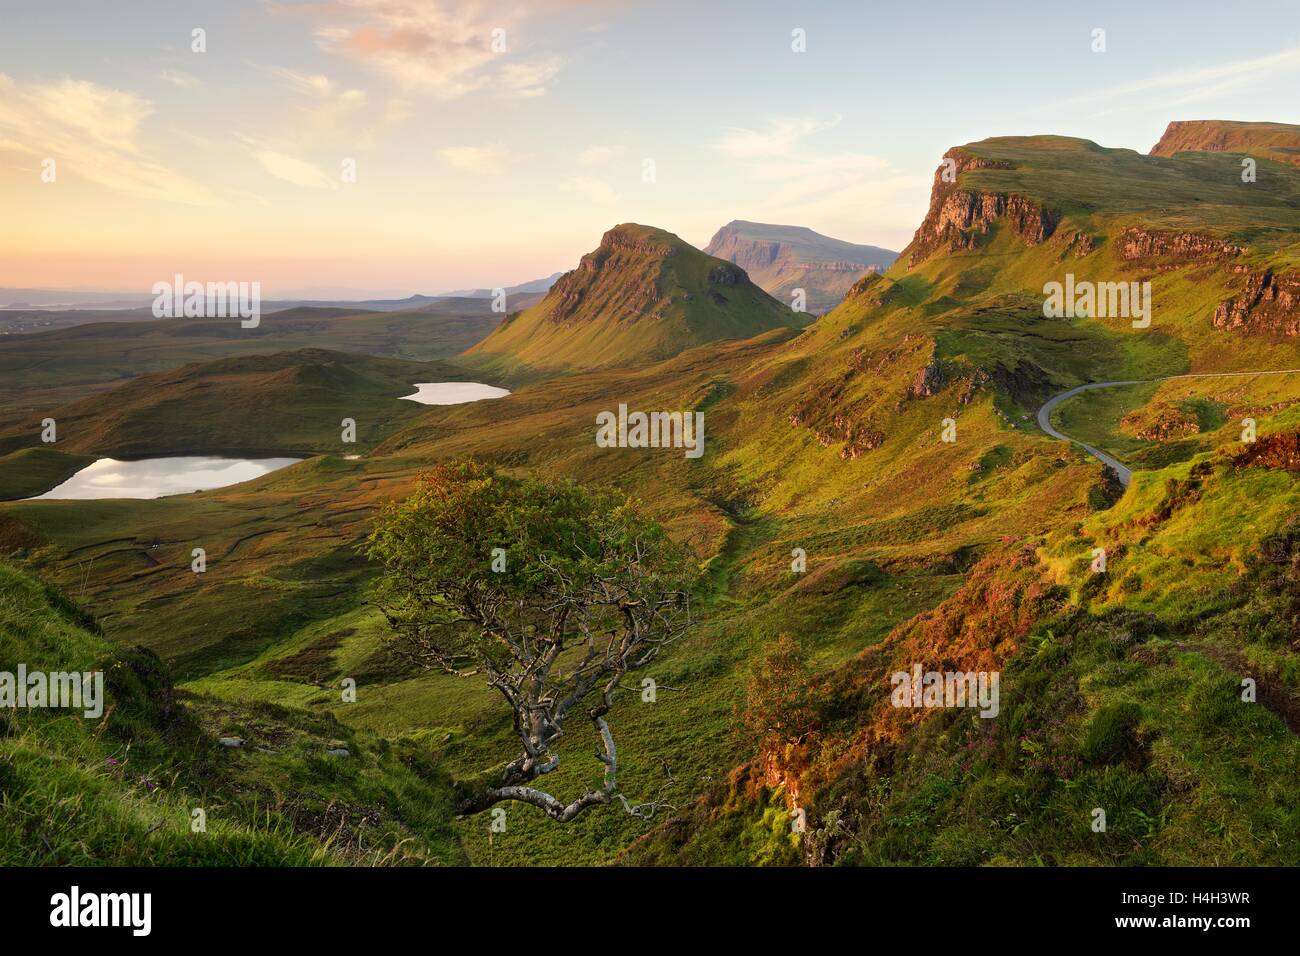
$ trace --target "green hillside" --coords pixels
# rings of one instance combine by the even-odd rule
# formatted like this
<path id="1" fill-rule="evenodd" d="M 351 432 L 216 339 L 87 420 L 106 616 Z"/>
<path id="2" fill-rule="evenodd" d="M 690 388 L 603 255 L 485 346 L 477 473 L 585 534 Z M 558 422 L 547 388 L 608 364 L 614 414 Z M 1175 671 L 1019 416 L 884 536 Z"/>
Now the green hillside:
<path id="1" fill-rule="evenodd" d="M 121 384 L 134 376 L 222 358 L 306 349 L 324 349 L 397 358 L 423 362 L 450 358 L 486 336 L 501 318 L 475 303 L 471 310 L 439 312 L 436 304 L 428 309 L 397 312 L 360 312 L 342 309 L 297 308 L 264 315 L 257 328 L 242 329 L 239 322 L 226 319 L 164 319 L 154 321 L 95 323 L 51 331 L 0 337 L 0 429 L 32 417 L 39 421 L 46 410 Z"/>
<path id="2" fill-rule="evenodd" d="M 749 863 L 757 851 L 777 862 L 962 865 L 1296 865 L 1300 802 L 1284 782 L 1300 768 L 1300 669 L 1294 644 L 1300 528 L 1294 520 L 1300 500 L 1300 419 L 1293 412 L 1277 419 L 1255 447 L 1235 443 L 1187 464 L 1145 475 L 1116 505 L 1081 521 L 992 550 L 950 597 L 841 666 L 817 675 L 807 692 L 806 730 L 796 742 L 778 735 L 766 740 L 762 756 L 711 789 L 686 813 L 635 844 L 623 859 L 639 864 L 684 865 Z M 1001 670 L 1001 714 L 991 722 L 961 710 L 901 711 L 888 706 L 888 675 L 920 659 L 941 669 Z M 792 793 L 806 813 L 810 835 L 801 841 L 791 838 L 786 807 Z M 1110 552 L 1105 574 L 1089 568 L 1096 545 Z M 1092 829 L 1096 807 L 1106 813 L 1106 831 Z M 1256 685 L 1256 698 L 1243 700 L 1245 677 Z"/>
<path id="3" fill-rule="evenodd" d="M 1300 367 L 1286 296 L 1250 294 L 1252 281 L 1289 282 L 1300 237 L 1300 169 L 1262 159 L 1255 190 L 1231 155 L 1193 151 L 1157 158 L 1056 136 L 989 140 L 952 150 L 954 182 L 936 173 L 933 203 L 912 244 L 887 274 L 861 278 L 836 309 L 803 330 L 788 327 L 769 299 L 754 299 L 770 323 L 747 331 L 732 306 L 758 291 L 739 281 L 711 299 L 713 261 L 660 232 L 623 226 L 535 308 L 513 317 L 465 361 L 531 381 L 504 399 L 426 410 L 386 432 L 360 461 L 329 454 L 234 488 L 153 501 L 51 501 L 0 504 L 0 546 L 92 606 L 114 645 L 144 645 L 171 663 L 183 691 L 236 708 L 289 705 L 362 733 L 409 741 L 455 779 L 499 768 L 512 736 L 509 713 L 479 681 L 419 671 L 390 653 L 383 616 L 365 602 L 375 570 L 357 551 L 380 504 L 406 496 L 429 464 L 471 454 L 504 469 L 568 476 L 632 493 L 701 557 L 702 582 L 691 604 L 696 627 L 655 664 L 658 702 L 621 692 L 609 717 L 620 738 L 620 783 L 629 794 L 660 794 L 674 809 L 646 822 L 611 809 L 559 826 L 530 808 L 511 805 L 509 831 L 493 835 L 482 817 L 450 824 L 469 861 L 480 864 L 679 863 L 1103 864 L 1298 863 L 1300 812 L 1285 783 L 1296 771 L 1295 536 L 1298 382 L 1284 376 L 1167 380 L 1087 393 L 1060 406 L 1057 425 L 1114 453 L 1135 470 L 1130 488 L 1117 488 L 1091 457 L 1038 431 L 1033 415 L 1046 399 L 1081 383 Z M 1003 673 L 1002 712 L 995 721 L 950 711 L 900 713 L 888 705 L 890 672 L 920 662 Z M 618 406 L 703 411 L 706 453 L 695 461 L 676 449 L 598 447 L 595 416 Z M 1136 329 L 1127 317 L 1044 318 L 1044 286 L 1069 272 L 1082 282 L 1151 281 L 1152 324 Z M 793 659 L 800 735 L 755 736 L 762 709 L 754 678 L 778 652 Z M 596 766 L 588 730 L 562 740 L 556 790 L 580 788 Z M 328 688 L 348 675 L 359 680 L 358 703 L 345 705 Z M 209 570 L 198 579 L 188 568 L 191 547 L 207 548 Z M 1260 441 L 1241 442 L 1240 417 L 1257 418 Z M 790 811 L 806 810 L 809 833 L 792 838 Z M 1258 680 L 1258 703 L 1240 701 L 1242 676 Z M 1094 546 L 1110 552 L 1105 574 L 1088 569 Z M 1089 827 L 1098 806 L 1111 823 L 1105 835 Z M 806 571 L 791 570 L 794 550 L 806 553 Z"/>
<path id="4" fill-rule="evenodd" d="M 445 774 L 411 745 L 359 733 L 325 715 L 268 704 L 247 706 L 174 690 L 164 664 L 149 651 L 115 649 L 86 614 L 61 593 L 9 565 L 0 562 L 0 670 L 13 673 L 21 662 L 30 671 L 104 671 L 105 698 L 101 719 L 56 709 L 7 709 L 0 717 L 0 862 L 5 865 L 180 866 L 456 864 L 465 859 L 448 828 L 451 794 Z M 202 811 L 205 830 L 194 830 L 194 810 Z M 240 747 L 221 746 L 218 737 L 240 738 Z"/>
<path id="5" fill-rule="evenodd" d="M 308 455 L 326 452 L 363 452 L 393 431 L 418 417 L 427 407 L 399 399 L 414 392 L 415 382 L 462 381 L 470 377 L 464 370 L 441 362 L 416 362 L 314 349 L 222 359 L 139 376 L 113 390 L 42 412 L 57 421 L 58 452 L 123 457 L 193 454 L 265 454 Z M 0 453 L 40 442 L 40 418 L 0 432 Z M 341 422 L 346 417 L 357 421 L 356 445 L 350 447 L 341 442 Z"/>
<path id="6" fill-rule="evenodd" d="M 624 223 L 606 232 L 598 249 L 584 256 L 578 268 L 558 279 L 540 304 L 508 317 L 494 332 L 459 359 L 467 364 L 522 380 L 544 374 L 648 363 L 670 357 L 688 347 L 724 339 L 746 338 L 777 327 L 802 325 L 802 318 L 764 293 L 737 266 L 706 255 L 663 229 Z"/>
<path id="7" fill-rule="evenodd" d="M 56 450 L 48 445 L 24 448 L 0 456 L 0 500 L 19 499 L 34 497 L 57 486 L 94 461 L 95 457 Z"/>

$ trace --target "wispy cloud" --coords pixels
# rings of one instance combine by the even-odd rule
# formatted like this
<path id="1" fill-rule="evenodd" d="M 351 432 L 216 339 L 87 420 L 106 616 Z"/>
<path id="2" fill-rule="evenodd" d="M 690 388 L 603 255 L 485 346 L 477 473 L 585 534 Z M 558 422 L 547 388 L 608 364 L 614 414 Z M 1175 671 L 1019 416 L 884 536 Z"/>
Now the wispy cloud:
<path id="1" fill-rule="evenodd" d="M 306 73 L 282 67 L 270 67 L 267 71 L 305 101 L 304 108 L 314 126 L 323 129 L 339 129 L 349 126 L 354 116 L 368 104 L 370 98 L 364 89 L 341 87 L 327 75 L 319 73 Z"/>
<path id="2" fill-rule="evenodd" d="M 762 130 L 734 127 L 725 128 L 723 136 L 713 143 L 714 148 L 725 155 L 737 159 L 749 159 L 788 156 L 801 141 L 814 134 L 835 127 L 841 120 L 837 115 L 829 119 L 821 119 L 813 117 L 777 118 L 770 120 Z"/>
<path id="3" fill-rule="evenodd" d="M 1029 112 L 1059 111 L 1064 108 L 1094 105 L 1109 113 L 1133 107 L 1132 102 L 1136 97 L 1143 108 L 1166 110 L 1170 108 L 1209 100 L 1263 85 L 1281 83 L 1287 75 L 1300 70 L 1300 47 L 1292 47 L 1272 54 L 1210 66 L 1166 71 L 1129 83 L 1103 88 L 1043 105 Z"/>
<path id="4" fill-rule="evenodd" d="M 561 60 L 557 57 L 550 57 L 536 61 L 503 64 L 495 83 L 499 90 L 505 94 L 525 98 L 532 98 L 544 95 L 548 83 L 561 71 Z"/>
<path id="5" fill-rule="evenodd" d="M 176 171 L 150 154 L 139 142 L 142 124 L 153 114 L 153 103 L 134 94 L 71 78 L 50 85 L 23 85 L 0 73 L 0 136 L 8 148 L 35 157 L 55 159 L 59 170 L 124 194 L 191 205 L 217 207 L 227 204 L 201 184 Z"/>
<path id="6" fill-rule="evenodd" d="M 418 3 L 407 0 L 330 0 L 301 9 L 320 20 L 314 34 L 322 50 L 350 58 L 380 73 L 408 92 L 425 94 L 441 99 L 454 99 L 479 90 L 491 90 L 507 96 L 529 98 L 542 95 L 563 64 L 558 57 L 523 58 L 515 52 L 512 37 L 514 27 L 525 18 L 523 6 L 485 11 L 480 4 L 463 0 L 427 0 Z M 493 30 L 505 30 L 505 51 L 493 51 Z"/>
<path id="7" fill-rule="evenodd" d="M 331 95 L 335 89 L 335 83 L 327 76 L 323 74 L 310 74 L 282 67 L 269 67 L 268 72 L 279 79 L 292 89 L 301 94 L 322 97 Z"/>
<path id="8" fill-rule="evenodd" d="M 812 117 L 771 119 L 762 130 L 731 127 L 712 145 L 716 151 L 741 161 L 742 168 L 751 180 L 772 185 L 766 200 L 768 206 L 785 207 L 822 196 L 831 195 L 861 184 L 866 178 L 889 169 L 886 161 L 873 155 L 850 151 L 819 152 L 803 142 L 808 138 L 839 125 L 840 116 L 827 119 Z"/>
<path id="9" fill-rule="evenodd" d="M 498 144 L 485 146 L 471 146 L 447 147 L 439 150 L 439 155 L 453 168 L 482 175 L 498 175 L 505 171 L 509 156 L 507 150 Z"/>
<path id="10" fill-rule="evenodd" d="M 595 168 L 607 165 L 623 153 L 623 148 L 618 146 L 592 145 L 583 150 L 578 154 L 577 161 L 578 165 L 584 168 Z"/>
<path id="11" fill-rule="evenodd" d="M 186 89 L 194 88 L 200 85 L 199 79 L 192 74 L 182 70 L 167 68 L 160 71 L 159 78 L 175 87 Z"/>
<path id="12" fill-rule="evenodd" d="M 254 150 L 254 156 L 267 173 L 282 180 L 301 187 L 315 189 L 334 189 L 338 187 L 338 180 L 314 165 L 297 157 L 273 150 Z"/>
<path id="13" fill-rule="evenodd" d="M 603 180 L 593 176 L 582 175 L 569 178 L 560 184 L 561 191 L 578 193 L 594 203 L 606 205 L 616 202 L 620 197 L 616 190 L 609 184 Z"/>

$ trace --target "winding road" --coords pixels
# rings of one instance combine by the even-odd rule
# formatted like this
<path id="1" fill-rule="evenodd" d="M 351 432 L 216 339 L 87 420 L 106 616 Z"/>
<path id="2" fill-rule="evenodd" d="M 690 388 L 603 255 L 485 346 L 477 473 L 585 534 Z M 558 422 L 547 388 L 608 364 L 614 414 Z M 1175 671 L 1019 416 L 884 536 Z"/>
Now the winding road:
<path id="1" fill-rule="evenodd" d="M 1037 412 L 1037 425 L 1051 437 L 1077 444 L 1090 455 L 1116 471 L 1123 486 L 1127 487 L 1131 482 L 1132 470 L 1107 453 L 1058 431 L 1050 423 L 1051 414 L 1060 403 L 1080 393 L 1095 389 L 1140 384 L 1154 383 L 1180 379 L 1197 378 L 1242 377 L 1300 373 L 1300 368 L 1289 369 L 1223 373 L 1194 373 L 1160 377 L 1149 379 L 1088 383 L 1071 389 L 1050 398 Z"/>

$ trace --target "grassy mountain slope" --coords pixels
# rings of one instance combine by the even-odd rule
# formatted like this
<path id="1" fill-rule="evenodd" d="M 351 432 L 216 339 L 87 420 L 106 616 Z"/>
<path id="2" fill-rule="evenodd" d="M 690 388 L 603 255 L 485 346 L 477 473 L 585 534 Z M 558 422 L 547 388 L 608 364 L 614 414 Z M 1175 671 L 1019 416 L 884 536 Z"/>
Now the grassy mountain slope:
<path id="1" fill-rule="evenodd" d="M 800 318 L 752 284 L 741 269 L 700 252 L 670 233 L 647 226 L 624 224 L 607 231 L 597 249 L 583 257 L 578 268 L 558 279 L 539 305 L 507 317 L 493 333 L 462 356 L 460 361 L 519 379 L 542 374 L 648 363 L 666 358 L 694 345 L 725 339 L 747 338 L 777 327 L 801 325 Z"/>
<path id="2" fill-rule="evenodd" d="M 807 310 L 815 315 L 825 313 L 838 304 L 851 286 L 869 269 L 886 270 L 899 256 L 890 250 L 830 238 L 803 227 L 747 222 L 736 220 L 721 228 L 706 247 L 705 253 L 734 263 L 744 269 L 754 283 L 780 301 L 789 303 L 794 289 L 805 289 Z"/>
<path id="3" fill-rule="evenodd" d="M 115 386 L 137 375 L 221 358 L 315 348 L 424 361 L 450 358 L 487 335 L 500 318 L 478 304 L 468 313 L 422 311 L 363 313 L 340 309 L 295 309 L 263 315 L 258 328 L 244 329 L 233 319 L 170 319 L 136 322 L 95 323 L 47 332 L 0 336 L 0 428 L 34 417 L 39 422 L 45 410 Z"/>
<path id="4" fill-rule="evenodd" d="M 22 499 L 39 495 L 62 483 L 95 460 L 94 455 L 84 455 L 55 450 L 47 444 L 39 447 L 24 448 L 0 456 L 0 500 Z"/>
<path id="5" fill-rule="evenodd" d="M 1300 374 L 1266 374 L 1203 378 L 1182 378 L 1082 393 L 1059 406 L 1055 418 L 1058 428 L 1137 467 L 1158 468 L 1196 456 L 1240 437 L 1245 419 L 1274 415 L 1300 402 Z"/>
<path id="6" fill-rule="evenodd" d="M 56 709 L 10 709 L 0 716 L 0 861 L 7 865 L 202 865 L 455 864 L 465 859 L 448 828 L 451 794 L 446 775 L 411 746 L 356 732 L 327 716 L 273 705 L 244 706 L 174 691 L 159 659 L 148 651 L 115 649 L 65 596 L 9 565 L 0 563 L 0 669 L 104 671 L 106 701 L 101 719 Z M 205 811 L 206 831 L 195 832 L 191 824 L 196 808 Z M 242 738 L 243 748 L 221 747 L 217 736 Z M 335 747 L 349 750 L 348 757 L 328 755 Z"/>
<path id="7" fill-rule="evenodd" d="M 1144 476 L 1119 503 L 1080 522 L 991 553 L 935 611 L 906 622 L 853 660 L 816 676 L 808 693 L 810 726 L 798 739 L 770 738 L 760 757 L 720 782 L 686 812 L 631 847 L 628 862 L 679 865 L 751 862 L 758 852 L 775 862 L 968 865 L 1296 865 L 1300 843 L 1300 801 L 1283 781 L 1300 769 L 1300 663 L 1295 644 L 1300 533 L 1294 517 L 1300 500 L 1300 416 L 1281 416 L 1254 447 L 1236 443 L 1188 464 Z M 888 706 L 889 675 L 920 660 L 927 669 L 1001 671 L 1001 712 L 995 722 L 961 710 L 911 711 Z M 801 840 L 791 836 L 789 806 L 805 808 L 809 832 Z M 1104 575 L 1089 568 L 1094 546 L 1106 547 L 1110 557 Z M 1245 678 L 1256 684 L 1257 698 L 1242 699 Z M 1105 812 L 1105 831 L 1093 829 L 1098 808 Z"/>
<path id="8" fill-rule="evenodd" d="M 677 812 L 655 831 L 617 812 L 594 814 L 561 829 L 527 808 L 511 808 L 508 834 L 491 835 L 480 818 L 453 825 L 471 860 L 484 864 L 612 861 L 640 836 L 634 859 L 651 862 L 1175 862 L 1193 859 L 1282 863 L 1296 844 L 1294 802 L 1259 767 L 1294 763 L 1286 722 L 1268 709 L 1231 710 L 1235 653 L 1253 658 L 1278 694 L 1294 668 L 1279 630 L 1254 643 L 1231 636 L 1283 615 L 1278 541 L 1297 477 L 1285 467 L 1238 468 L 1217 457 L 1213 475 L 1191 475 L 1211 446 L 1232 446 L 1229 409 L 1255 407 L 1265 437 L 1294 428 L 1287 384 L 1246 378 L 1232 394 L 1204 391 L 1204 440 L 1189 460 L 1139 461 L 1133 485 L 1121 499 L 1090 458 L 1037 432 L 1031 415 L 1045 397 L 1080 383 L 1204 370 L 1296 367 L 1299 339 L 1265 323 L 1215 324 L 1217 310 L 1262 270 L 1282 275 L 1297 242 L 1292 168 L 1261 161 L 1259 191 L 1250 193 L 1228 157 L 1202 153 L 1156 158 L 1056 137 L 988 141 L 953 151 L 956 182 L 936 178 L 935 202 L 907 254 L 885 275 L 860 279 L 839 307 L 810 327 L 691 347 L 653 364 L 612 366 L 533 383 L 500 400 L 426 411 L 355 462 L 328 455 L 233 489 L 147 502 L 38 502 L 0 505 L 0 543 L 63 584 L 83 590 L 114 642 L 147 644 L 175 663 L 184 688 L 247 706 L 274 699 L 329 713 L 360 731 L 412 736 L 456 777 L 499 763 L 510 733 L 508 713 L 480 685 L 406 670 L 383 650 L 383 622 L 362 603 L 370 570 L 354 551 L 376 504 L 408 492 L 421 466 L 463 454 L 629 490 L 696 549 L 707 573 L 694 632 L 656 667 L 658 703 L 621 695 L 612 714 L 630 794 L 666 792 Z M 816 679 L 819 735 L 766 750 L 735 729 L 748 666 L 781 632 L 795 637 Z M 959 713 L 908 721 L 889 711 L 884 674 L 899 661 L 1004 667 L 1004 715 L 990 723 Z M 1069 271 L 1094 280 L 1151 279 L 1155 305 L 1150 329 L 1104 318 L 1044 319 L 1042 286 Z M 594 416 L 622 402 L 635 409 L 702 409 L 706 455 L 691 461 L 674 449 L 598 449 Z M 627 332 L 608 325 L 642 285 L 645 251 L 610 252 L 618 268 L 591 287 L 597 348 Z M 557 790 L 580 789 L 595 767 L 590 741 L 578 730 L 562 744 Z M 1087 576 L 1089 550 L 1100 540 L 1116 546 L 1104 581 Z M 359 678 L 359 703 L 344 706 L 323 688 L 343 675 Z M 796 847 L 788 832 L 794 802 L 807 809 L 812 834 Z M 190 547 L 207 546 L 210 570 L 198 579 L 188 569 Z M 1111 840 L 1090 831 L 1088 813 L 1107 807 Z M 1287 461 L 1285 443 L 1260 445 L 1265 461 Z M 791 571 L 792 549 L 807 551 L 807 572 Z M 1212 529 L 1234 521 L 1222 547 Z"/>
<path id="9" fill-rule="evenodd" d="M 1095 381 L 1167 374 L 1295 367 L 1300 301 L 1288 293 L 1300 252 L 1300 175 L 1292 167 L 1262 161 L 1258 183 L 1243 183 L 1232 157 L 1196 153 L 1158 159 L 1059 137 L 990 139 L 948 152 L 957 180 L 948 183 L 938 170 L 929 214 L 883 288 L 891 296 L 920 292 L 929 319 L 965 325 L 942 338 L 945 351 L 1036 347 L 1031 336 L 984 328 L 980 313 L 1009 315 L 1019 328 L 1054 329 L 1068 323 L 1111 338 L 1130 361 L 1096 369 Z M 1064 281 L 1068 273 L 1079 283 L 1151 281 L 1151 327 L 1134 329 L 1129 318 L 1100 317 L 1069 321 L 1042 319 L 1045 283 Z"/>
<path id="10" fill-rule="evenodd" d="M 59 452 L 127 457 L 173 454 L 313 454 L 326 451 L 363 451 L 423 412 L 426 406 L 397 399 L 414 391 L 414 382 L 460 381 L 470 377 L 464 370 L 439 362 L 415 362 L 313 349 L 230 358 L 140 376 L 112 390 L 41 413 L 57 420 Z M 27 445 L 40 445 L 39 418 L 0 432 L 0 452 Z M 357 443 L 352 448 L 341 443 L 341 420 L 347 416 L 357 421 Z"/>

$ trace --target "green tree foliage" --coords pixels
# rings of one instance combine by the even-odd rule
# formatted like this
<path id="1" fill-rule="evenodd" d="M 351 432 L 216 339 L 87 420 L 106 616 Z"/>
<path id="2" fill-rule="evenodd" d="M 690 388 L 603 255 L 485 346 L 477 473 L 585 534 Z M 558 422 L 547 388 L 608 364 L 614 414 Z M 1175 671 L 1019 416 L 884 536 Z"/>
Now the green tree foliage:
<path id="1" fill-rule="evenodd" d="M 752 663 L 746 686 L 746 705 L 741 724 L 751 740 L 756 739 L 766 745 L 797 738 L 811 729 L 815 722 L 815 712 L 810 702 L 809 689 L 812 677 L 804 653 L 798 643 L 786 633 L 764 647 L 762 655 Z"/>
<path id="2" fill-rule="evenodd" d="M 655 804 L 632 805 L 618 790 L 615 742 L 606 718 L 623 675 L 644 666 L 689 625 L 689 557 L 657 523 L 641 514 L 635 502 L 590 490 L 570 480 L 513 477 L 471 460 L 437 466 L 424 476 L 414 495 L 383 510 L 369 540 L 368 554 L 384 566 L 376 598 L 394 631 L 398 648 L 423 665 L 463 676 L 482 675 L 510 706 L 522 751 L 495 780 L 469 789 L 457 810 L 475 813 L 507 799 L 535 805 L 557 820 L 567 821 L 589 807 L 618 799 L 629 812 L 649 816 Z M 567 804 L 528 784 L 560 766 L 555 747 L 572 712 L 585 710 L 603 745 L 597 756 L 605 766 L 604 783 Z"/>

